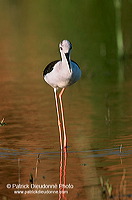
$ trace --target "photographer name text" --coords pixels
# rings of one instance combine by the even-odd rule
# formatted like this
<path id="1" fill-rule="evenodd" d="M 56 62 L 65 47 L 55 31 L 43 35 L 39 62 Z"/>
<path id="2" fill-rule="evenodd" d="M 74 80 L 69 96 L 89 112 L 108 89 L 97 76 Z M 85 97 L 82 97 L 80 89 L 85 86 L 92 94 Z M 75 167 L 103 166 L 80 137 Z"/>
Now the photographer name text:
<path id="1" fill-rule="evenodd" d="M 8 189 L 63 189 L 61 188 L 66 189 L 73 189 L 74 187 L 74 185 L 69 183 L 70 184 L 58 184 L 54 183 L 56 184 L 7 184 L 6 187 Z"/>

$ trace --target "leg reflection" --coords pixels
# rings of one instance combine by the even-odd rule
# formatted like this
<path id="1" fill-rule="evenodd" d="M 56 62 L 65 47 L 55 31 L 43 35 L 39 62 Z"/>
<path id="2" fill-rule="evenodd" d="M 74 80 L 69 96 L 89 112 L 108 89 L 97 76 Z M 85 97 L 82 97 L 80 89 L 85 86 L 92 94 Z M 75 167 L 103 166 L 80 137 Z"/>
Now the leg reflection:
<path id="1" fill-rule="evenodd" d="M 67 158 L 67 151 L 65 147 L 64 149 L 64 153 L 61 149 L 60 156 L 60 176 L 59 191 L 59 200 L 63 200 L 61 199 L 67 200 L 65 189 L 66 181 L 66 172 Z"/>

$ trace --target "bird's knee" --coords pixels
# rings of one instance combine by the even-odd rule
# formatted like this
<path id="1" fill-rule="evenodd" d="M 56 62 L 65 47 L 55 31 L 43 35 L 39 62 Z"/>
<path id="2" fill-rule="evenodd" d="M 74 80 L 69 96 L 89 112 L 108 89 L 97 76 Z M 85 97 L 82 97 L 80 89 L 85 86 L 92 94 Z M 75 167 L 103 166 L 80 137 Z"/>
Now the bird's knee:
<path id="1" fill-rule="evenodd" d="M 62 122 L 61 124 L 60 120 L 58 120 L 58 126 L 62 126 Z"/>

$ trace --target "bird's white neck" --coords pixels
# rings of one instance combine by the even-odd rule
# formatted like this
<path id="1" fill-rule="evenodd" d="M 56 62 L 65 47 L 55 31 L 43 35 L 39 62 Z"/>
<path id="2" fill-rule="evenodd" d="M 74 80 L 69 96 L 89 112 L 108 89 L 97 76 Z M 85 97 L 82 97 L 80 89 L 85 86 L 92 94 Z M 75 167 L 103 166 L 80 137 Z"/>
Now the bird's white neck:
<path id="1" fill-rule="evenodd" d="M 61 52 L 62 63 L 66 64 L 66 67 L 67 65 L 70 70 L 70 53 L 65 53 Z"/>

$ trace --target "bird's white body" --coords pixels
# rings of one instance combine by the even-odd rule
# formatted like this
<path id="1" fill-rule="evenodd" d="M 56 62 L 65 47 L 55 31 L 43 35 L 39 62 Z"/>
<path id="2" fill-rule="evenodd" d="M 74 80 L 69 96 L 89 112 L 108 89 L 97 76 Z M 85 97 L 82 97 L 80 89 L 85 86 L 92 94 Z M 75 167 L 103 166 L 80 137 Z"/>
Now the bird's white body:
<path id="1" fill-rule="evenodd" d="M 48 84 L 54 88 L 64 88 L 68 86 L 73 84 L 79 80 L 81 76 L 81 71 L 79 67 L 74 61 L 70 60 L 70 47 L 69 41 L 65 40 L 61 41 L 64 43 L 63 48 L 63 50 L 60 49 L 61 57 L 62 60 L 58 61 L 54 61 L 48 65 L 47 66 L 44 71 L 44 79 Z M 67 42 L 69 46 L 68 46 L 69 48 L 66 48 Z M 49 71 L 48 69 L 49 67 Z"/>
<path id="2" fill-rule="evenodd" d="M 55 65 L 53 70 L 51 71 L 53 72 L 48 73 L 44 78 L 47 83 L 54 88 L 64 88 L 72 84 L 73 84 L 80 79 L 81 75 L 80 71 L 76 63 L 75 63 L 71 61 L 70 60 L 70 65 L 71 69 L 70 70 L 67 62 L 66 60 L 66 62 L 58 61 Z"/>

